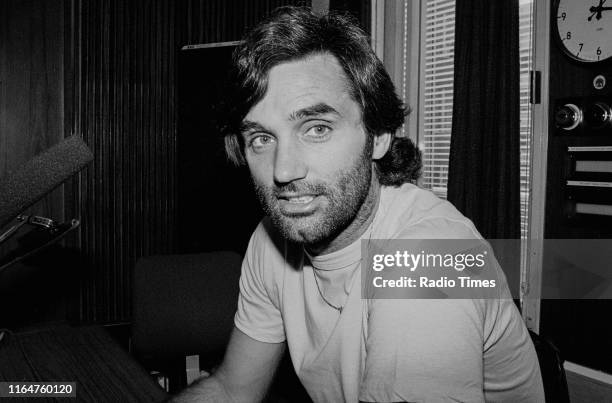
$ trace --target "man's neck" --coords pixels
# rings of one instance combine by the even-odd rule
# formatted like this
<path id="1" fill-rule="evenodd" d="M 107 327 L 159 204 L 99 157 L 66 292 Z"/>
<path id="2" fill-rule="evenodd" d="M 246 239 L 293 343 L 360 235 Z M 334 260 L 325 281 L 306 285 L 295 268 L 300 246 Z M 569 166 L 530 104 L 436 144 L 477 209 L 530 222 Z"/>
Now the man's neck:
<path id="1" fill-rule="evenodd" d="M 375 173 L 373 172 L 369 190 L 365 200 L 358 211 L 354 220 L 341 232 L 335 237 L 331 241 L 316 245 L 311 245 L 307 247 L 309 253 L 313 255 L 321 255 L 331 253 L 339 250 L 349 245 L 361 237 L 369 227 L 373 220 L 379 204 L 380 198 L 381 186 Z"/>

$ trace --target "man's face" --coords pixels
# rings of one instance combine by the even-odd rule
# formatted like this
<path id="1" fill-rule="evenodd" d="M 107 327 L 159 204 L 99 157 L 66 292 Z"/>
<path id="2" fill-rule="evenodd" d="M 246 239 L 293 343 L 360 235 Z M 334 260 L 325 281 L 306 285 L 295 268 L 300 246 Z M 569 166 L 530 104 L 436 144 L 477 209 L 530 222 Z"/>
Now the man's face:
<path id="1" fill-rule="evenodd" d="M 354 220 L 369 191 L 371 178 L 371 142 L 367 141 L 359 105 L 351 98 L 346 77 L 336 58 L 328 54 L 317 54 L 304 59 L 280 64 L 270 70 L 267 91 L 263 99 L 250 110 L 243 122 L 242 133 L 245 143 L 245 155 L 260 202 L 274 224 L 287 239 L 306 244 L 319 244 L 331 240 Z"/>

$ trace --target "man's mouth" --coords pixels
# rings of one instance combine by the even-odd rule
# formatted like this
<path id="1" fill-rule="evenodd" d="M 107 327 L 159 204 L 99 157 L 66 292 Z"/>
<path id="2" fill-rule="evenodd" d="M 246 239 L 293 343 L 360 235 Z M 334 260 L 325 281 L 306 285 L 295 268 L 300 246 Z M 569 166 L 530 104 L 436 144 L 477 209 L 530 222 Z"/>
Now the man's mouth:
<path id="1" fill-rule="evenodd" d="M 318 195 L 310 194 L 289 194 L 285 193 L 277 196 L 281 212 L 288 215 L 292 215 L 296 214 L 300 215 L 313 213 L 320 204 L 320 201 Z"/>
<path id="2" fill-rule="evenodd" d="M 288 201 L 289 203 L 302 204 L 308 203 L 314 200 L 315 196 L 311 195 L 303 195 L 299 196 L 287 196 L 283 197 L 281 196 L 280 198 Z"/>

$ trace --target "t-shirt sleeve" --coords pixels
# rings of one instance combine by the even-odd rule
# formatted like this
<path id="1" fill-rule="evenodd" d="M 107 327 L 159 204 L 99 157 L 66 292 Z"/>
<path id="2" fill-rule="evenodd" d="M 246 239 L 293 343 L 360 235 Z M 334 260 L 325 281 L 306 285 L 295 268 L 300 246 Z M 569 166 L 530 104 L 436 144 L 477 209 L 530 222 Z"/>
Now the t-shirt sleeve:
<path id="1" fill-rule="evenodd" d="M 537 356 L 532 340 L 517 308 L 507 291 L 507 294 L 496 300 L 486 300 L 486 310 L 484 332 L 484 350 L 483 354 L 485 395 L 486 401 L 499 402 L 517 402 L 537 403 L 544 401 L 543 385 Z"/>
<path id="2" fill-rule="evenodd" d="M 389 401 L 424 402 L 484 402 L 481 320 L 477 307 L 471 300 L 398 299 L 392 300 L 381 299 L 372 301 L 368 310 L 369 314 L 366 349 L 367 355 L 359 400 L 369 402 Z"/>
<path id="3" fill-rule="evenodd" d="M 274 259 L 275 249 L 263 222 L 257 227 L 250 240 L 246 254 L 243 260 L 239 285 L 239 295 L 237 311 L 234 320 L 235 326 L 244 333 L 255 340 L 270 343 L 279 343 L 285 341 L 285 335 L 281 313 L 279 307 L 278 293 L 276 292 L 272 278 L 274 274 L 275 266 L 279 264 Z"/>
<path id="4" fill-rule="evenodd" d="M 360 392 L 360 401 L 414 401 L 435 402 L 458 401 L 481 402 L 538 402 L 543 401 L 543 388 L 536 354 L 524 323 L 510 296 L 503 272 L 496 263 L 501 286 L 499 293 L 487 299 L 379 299 L 369 301 L 365 371 Z M 470 222 L 436 217 L 419 223 L 394 237 L 401 239 L 467 239 L 480 237 Z"/>

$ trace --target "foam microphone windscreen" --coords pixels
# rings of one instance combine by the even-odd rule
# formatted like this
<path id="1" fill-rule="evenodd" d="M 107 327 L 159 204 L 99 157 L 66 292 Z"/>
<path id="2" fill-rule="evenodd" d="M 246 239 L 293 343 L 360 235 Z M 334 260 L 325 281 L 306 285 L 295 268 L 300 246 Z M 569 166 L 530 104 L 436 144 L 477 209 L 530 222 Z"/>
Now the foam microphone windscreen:
<path id="1" fill-rule="evenodd" d="M 5 225 L 27 208 L 39 200 L 55 188 L 80 170 L 94 158 L 90 150 L 80 137 L 72 136 L 36 156 L 19 168 L 0 178 L 0 227 Z"/>

